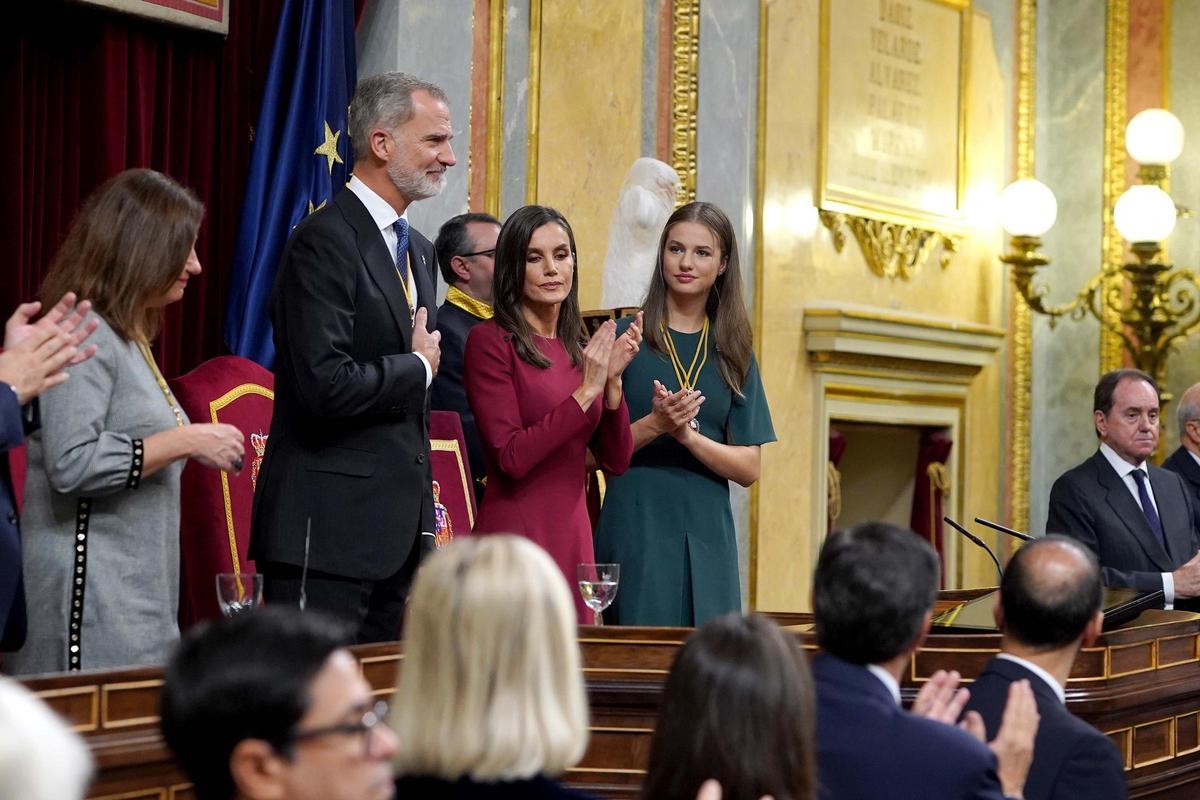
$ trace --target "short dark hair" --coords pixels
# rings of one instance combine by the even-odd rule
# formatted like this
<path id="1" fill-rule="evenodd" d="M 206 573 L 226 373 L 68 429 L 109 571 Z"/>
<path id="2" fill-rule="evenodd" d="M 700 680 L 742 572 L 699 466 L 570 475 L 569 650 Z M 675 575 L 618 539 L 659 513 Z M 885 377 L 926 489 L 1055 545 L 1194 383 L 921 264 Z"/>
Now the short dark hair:
<path id="1" fill-rule="evenodd" d="M 691 635 L 677 657 L 664 686 L 663 701 L 652 742 L 648 769 L 642 796 L 648 800 L 693 800 L 705 779 L 714 778 L 721 784 L 724 797 L 755 799 L 769 794 L 778 800 L 807 800 L 815 796 L 815 748 L 813 687 L 807 663 L 796 639 L 762 616 L 732 613 L 715 619 Z"/>
<path id="2" fill-rule="evenodd" d="M 1022 547 L 1009 560 L 1000 585 L 1005 632 L 1021 643 L 1037 648 L 1053 649 L 1070 644 L 1080 636 L 1102 604 L 1102 585 L 1100 569 L 1094 553 L 1074 539 L 1059 535 L 1048 535 Z M 1082 566 L 1065 579 L 1058 570 L 1051 577 L 1038 568 L 1042 560 L 1038 555 L 1048 548 L 1065 548 L 1080 555 Z"/>
<path id="3" fill-rule="evenodd" d="M 925 616 L 931 609 L 937 596 L 939 569 L 938 557 L 929 543 L 910 530 L 883 522 L 867 522 L 830 535 L 822 546 L 815 572 L 813 596 L 816 635 L 821 648 L 844 660 L 861 665 L 883 663 L 903 653 L 919 634 Z"/>
<path id="4" fill-rule="evenodd" d="M 455 216 L 445 222 L 440 228 L 434 243 L 435 251 L 442 276 L 447 285 L 453 285 L 460 280 L 449 264 L 452 258 L 471 252 L 476 248 L 468 235 L 467 226 L 472 223 L 486 223 L 501 226 L 500 221 L 494 216 L 484 213 L 468 213 Z"/>
<path id="5" fill-rule="evenodd" d="M 161 699 L 161 721 L 164 739 L 193 783 L 198 800 L 231 800 L 235 789 L 229 767 L 232 754 L 238 743 L 249 738 L 265 740 L 281 753 L 289 754 L 288 737 L 309 706 L 308 688 L 331 654 L 349 643 L 346 628 L 319 613 L 276 607 L 266 607 L 228 619 L 198 625 L 186 634 L 167 665 Z"/>
<path id="6" fill-rule="evenodd" d="M 1122 380 L 1133 379 L 1145 381 L 1153 388 L 1156 394 L 1160 394 L 1160 389 L 1155 379 L 1147 373 L 1140 370 L 1129 368 L 1113 370 L 1104 374 L 1099 380 L 1094 391 L 1093 411 L 1099 411 L 1107 417 L 1112 408 L 1113 402 L 1113 396 L 1117 387 Z"/>

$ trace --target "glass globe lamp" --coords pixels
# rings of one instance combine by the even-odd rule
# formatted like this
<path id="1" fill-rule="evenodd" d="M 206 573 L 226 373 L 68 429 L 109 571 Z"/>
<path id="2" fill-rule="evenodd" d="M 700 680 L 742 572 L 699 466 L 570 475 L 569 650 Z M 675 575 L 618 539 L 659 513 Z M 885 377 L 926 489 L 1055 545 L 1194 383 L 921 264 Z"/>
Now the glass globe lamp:
<path id="1" fill-rule="evenodd" d="M 1121 236 L 1132 244 L 1160 243 L 1169 237 L 1175 226 L 1177 215 L 1174 203 L 1166 192 L 1154 185 L 1135 185 L 1126 190 L 1118 199 L 1114 209 L 1114 222 Z"/>
<path id="2" fill-rule="evenodd" d="M 1056 199 L 1052 191 L 1044 184 L 1032 178 L 1024 178 L 1009 184 L 1001 193 L 999 203 L 1000 222 L 1005 231 L 1015 237 L 1027 237 L 1036 238 L 1041 236 L 1055 223 L 1057 212 Z"/>
<path id="3" fill-rule="evenodd" d="M 1144 110 L 1133 117 L 1128 124 L 1125 133 L 1126 148 L 1130 156 L 1141 165 L 1158 166 L 1167 166 L 1181 155 L 1184 141 L 1184 130 L 1181 122 L 1175 115 L 1164 109 L 1154 108 Z"/>

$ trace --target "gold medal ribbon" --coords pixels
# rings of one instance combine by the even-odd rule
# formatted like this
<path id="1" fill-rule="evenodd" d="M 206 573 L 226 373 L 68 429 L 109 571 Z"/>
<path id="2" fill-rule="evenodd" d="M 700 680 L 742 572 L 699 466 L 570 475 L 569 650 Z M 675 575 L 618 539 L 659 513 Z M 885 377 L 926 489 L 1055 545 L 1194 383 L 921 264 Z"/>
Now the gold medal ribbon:
<path id="1" fill-rule="evenodd" d="M 177 426 L 182 428 L 185 424 L 182 413 L 175 400 L 167 382 L 161 373 L 154 359 L 148 343 L 138 340 L 137 345 L 144 359 L 154 375 L 155 379 L 175 417 Z"/>
<path id="2" fill-rule="evenodd" d="M 709 320 L 706 318 L 703 324 L 693 358 L 689 367 L 685 371 L 669 329 L 660 322 L 660 329 L 664 336 L 664 342 L 676 376 L 682 390 L 691 391 L 695 389 L 701 371 L 707 360 L 707 344 L 709 332 Z"/>

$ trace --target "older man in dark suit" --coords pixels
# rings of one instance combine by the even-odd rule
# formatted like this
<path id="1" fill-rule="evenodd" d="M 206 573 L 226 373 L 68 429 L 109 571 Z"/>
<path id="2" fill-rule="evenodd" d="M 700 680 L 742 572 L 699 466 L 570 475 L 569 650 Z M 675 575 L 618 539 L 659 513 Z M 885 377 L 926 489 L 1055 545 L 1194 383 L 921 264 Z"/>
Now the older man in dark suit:
<path id="1" fill-rule="evenodd" d="M 955 724 L 969 692 L 957 688 L 959 674 L 939 671 L 922 689 L 909 713 L 902 708 L 899 681 L 929 630 L 938 583 L 938 560 L 930 545 L 912 532 L 884 523 L 866 523 L 826 538 L 815 570 L 813 598 L 816 633 L 821 652 L 811 664 L 817 692 L 817 759 L 821 799 L 862 800 L 869 798 L 993 798 L 1020 796 L 1028 771 L 1038 719 L 1029 681 L 1016 681 L 1009 693 L 1003 723 L 990 745 L 985 744 L 982 719 L 971 713 L 963 730 Z"/>
<path id="2" fill-rule="evenodd" d="M 356 169 L 346 189 L 296 227 L 282 257 L 271 302 L 277 360 L 274 416 L 255 497 L 250 553 L 264 574 L 267 602 L 317 607 L 356 624 L 359 643 L 397 638 L 407 589 L 423 551 L 432 547 L 434 526 L 428 434 L 428 388 L 440 364 L 439 334 L 435 332 L 435 257 L 431 242 L 407 225 L 408 205 L 441 191 L 445 170 L 456 163 L 451 146 L 452 126 L 443 90 L 403 73 L 386 73 L 361 80 L 352 99 L 349 124 Z"/>
<path id="3" fill-rule="evenodd" d="M 1162 463 L 1163 468 L 1173 471 L 1182 477 L 1190 490 L 1193 503 L 1193 513 L 1200 531 L 1200 384 L 1195 384 L 1186 390 L 1180 398 L 1176 410 L 1181 445 Z"/>
<path id="4" fill-rule="evenodd" d="M 1175 473 L 1150 465 L 1147 460 L 1157 448 L 1159 436 L 1159 397 L 1157 384 L 1151 376 L 1138 370 L 1122 369 L 1104 374 L 1094 391 L 1093 418 L 1100 446 L 1096 454 L 1058 478 L 1051 489 L 1046 530 L 1077 538 L 1098 556 L 1105 585 L 1150 591 L 1163 590 L 1168 609 L 1176 600 L 1200 597 L 1200 544 L 1195 527 L 1192 499 L 1184 481 Z"/>
<path id="5" fill-rule="evenodd" d="M 966 709 L 979 712 L 990 735 L 998 732 L 1009 688 L 1017 680 L 1027 680 L 1033 688 L 1040 719 L 1031 768 L 1024 789 L 1025 800 L 1122 800 L 1127 797 L 1123 759 L 1109 738 L 1068 711 L 1065 704 L 1065 686 L 1079 650 L 1094 643 L 1103 629 L 1102 588 L 1098 563 L 1092 553 L 1072 538 L 1051 535 L 1023 546 L 1008 562 L 1001 584 L 1000 599 L 995 609 L 997 624 L 1002 633 L 1001 654 L 991 660 L 973 684 Z"/>

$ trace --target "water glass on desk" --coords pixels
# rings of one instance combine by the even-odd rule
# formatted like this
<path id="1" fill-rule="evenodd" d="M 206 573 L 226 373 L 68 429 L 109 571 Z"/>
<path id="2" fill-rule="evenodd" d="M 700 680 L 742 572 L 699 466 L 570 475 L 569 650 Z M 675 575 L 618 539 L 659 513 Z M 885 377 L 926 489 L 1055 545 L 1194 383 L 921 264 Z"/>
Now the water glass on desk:
<path id="1" fill-rule="evenodd" d="M 225 617 L 231 617 L 257 607 L 262 604 L 263 590 L 263 578 L 262 574 L 238 573 L 220 573 L 216 575 L 216 590 L 220 610 Z"/>
<path id="2" fill-rule="evenodd" d="M 601 614 L 614 600 L 618 589 L 620 565 L 611 563 L 605 564 L 579 564 L 577 569 L 579 587 L 584 602 L 593 612 L 595 625 L 603 625 Z"/>

